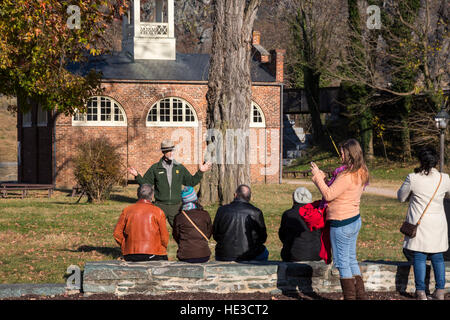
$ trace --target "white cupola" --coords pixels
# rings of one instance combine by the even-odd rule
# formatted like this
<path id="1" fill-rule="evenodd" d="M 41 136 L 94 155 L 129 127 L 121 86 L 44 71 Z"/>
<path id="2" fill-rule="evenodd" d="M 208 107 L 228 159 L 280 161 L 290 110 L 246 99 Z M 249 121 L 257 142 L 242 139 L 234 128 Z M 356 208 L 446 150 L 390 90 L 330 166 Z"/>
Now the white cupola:
<path id="1" fill-rule="evenodd" d="M 122 50 L 134 59 L 176 60 L 176 40 L 174 34 L 174 0 L 132 0 L 127 14 L 123 20 L 123 31 Z"/>

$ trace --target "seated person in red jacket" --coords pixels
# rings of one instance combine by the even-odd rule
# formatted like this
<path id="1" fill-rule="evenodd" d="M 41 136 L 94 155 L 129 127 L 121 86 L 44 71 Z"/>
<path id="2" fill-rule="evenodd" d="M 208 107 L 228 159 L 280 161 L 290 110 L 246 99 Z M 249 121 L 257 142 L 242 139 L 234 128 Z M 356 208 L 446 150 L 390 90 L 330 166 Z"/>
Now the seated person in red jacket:
<path id="1" fill-rule="evenodd" d="M 121 247 L 122 253 L 126 261 L 140 261 L 163 260 L 168 260 L 167 251 L 169 236 L 166 225 L 166 217 L 163 211 L 158 207 L 152 204 L 153 192 L 153 187 L 148 184 L 143 184 L 138 189 L 138 202 L 125 208 L 120 216 L 114 231 L 114 238 Z"/>
<path id="2" fill-rule="evenodd" d="M 303 218 L 300 216 L 299 211 L 300 207 L 312 202 L 312 195 L 305 187 L 298 187 L 293 194 L 293 207 L 283 213 L 279 230 L 279 237 L 283 245 L 281 252 L 281 257 L 283 261 L 317 261 L 321 260 L 319 254 L 321 246 L 321 230 L 310 231 Z"/>
<path id="3" fill-rule="evenodd" d="M 212 234 L 212 223 L 211 218 L 208 212 L 203 210 L 202 206 L 198 203 L 198 199 L 195 191 L 192 186 L 186 186 L 182 191 L 181 195 L 182 201 L 182 205 L 181 212 L 175 216 L 174 221 L 172 234 L 174 239 L 178 245 L 177 258 L 181 261 L 192 263 L 202 263 L 208 261 L 211 253 L 208 241 Z"/>

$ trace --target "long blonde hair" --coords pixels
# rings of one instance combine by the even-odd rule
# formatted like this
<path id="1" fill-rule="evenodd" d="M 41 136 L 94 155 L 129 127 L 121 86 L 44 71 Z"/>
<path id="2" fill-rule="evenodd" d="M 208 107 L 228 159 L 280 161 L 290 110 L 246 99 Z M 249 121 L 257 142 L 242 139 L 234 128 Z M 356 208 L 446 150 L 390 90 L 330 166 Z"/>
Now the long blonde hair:
<path id="1" fill-rule="evenodd" d="M 343 172 L 352 174 L 354 178 L 361 177 L 362 185 L 366 185 L 369 181 L 369 172 L 364 160 L 364 157 L 362 149 L 358 141 L 354 139 L 349 139 L 339 145 L 340 149 L 344 156 L 343 164 L 347 166 L 347 169 Z"/>

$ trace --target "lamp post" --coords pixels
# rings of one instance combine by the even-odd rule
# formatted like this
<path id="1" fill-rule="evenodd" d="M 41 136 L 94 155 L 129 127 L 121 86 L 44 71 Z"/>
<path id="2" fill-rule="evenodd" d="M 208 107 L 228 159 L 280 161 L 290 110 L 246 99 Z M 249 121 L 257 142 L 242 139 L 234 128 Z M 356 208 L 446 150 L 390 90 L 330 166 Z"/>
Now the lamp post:
<path id="1" fill-rule="evenodd" d="M 448 113 L 445 110 L 443 105 L 441 109 L 437 114 L 436 114 L 434 118 L 436 126 L 439 130 L 440 134 L 440 172 L 443 172 L 444 162 L 444 157 L 445 151 L 444 149 L 445 145 L 445 132 L 450 117 Z"/>

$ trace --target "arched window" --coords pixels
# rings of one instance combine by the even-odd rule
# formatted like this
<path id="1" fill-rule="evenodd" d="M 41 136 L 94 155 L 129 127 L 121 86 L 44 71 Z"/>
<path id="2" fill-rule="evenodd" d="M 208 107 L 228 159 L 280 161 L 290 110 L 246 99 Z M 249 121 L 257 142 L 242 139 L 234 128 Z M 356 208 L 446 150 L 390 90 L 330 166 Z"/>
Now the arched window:
<path id="1" fill-rule="evenodd" d="M 251 112 L 250 119 L 250 127 L 265 127 L 265 119 L 264 114 L 259 106 L 254 102 L 252 102 Z"/>
<path id="2" fill-rule="evenodd" d="M 72 119 L 72 125 L 77 126 L 126 126 L 127 122 L 126 115 L 123 109 L 119 103 L 111 98 L 102 96 L 96 96 L 89 99 L 87 105 L 87 113 L 82 113 L 76 112 Z"/>
<path id="3" fill-rule="evenodd" d="M 161 100 L 155 103 L 150 109 L 147 116 L 146 123 L 147 126 L 186 126 L 184 127 L 197 126 L 198 124 L 197 117 L 194 109 L 185 100 L 178 98 L 173 97 L 169 97 Z"/>

